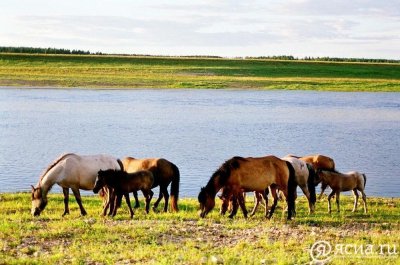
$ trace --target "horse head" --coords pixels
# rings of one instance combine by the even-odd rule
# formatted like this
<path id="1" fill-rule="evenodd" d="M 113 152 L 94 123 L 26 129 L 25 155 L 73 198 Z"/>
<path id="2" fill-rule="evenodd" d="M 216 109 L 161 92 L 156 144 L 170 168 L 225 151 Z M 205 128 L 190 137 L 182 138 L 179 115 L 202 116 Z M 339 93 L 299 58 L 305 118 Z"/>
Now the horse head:
<path id="1" fill-rule="evenodd" d="M 43 211 L 47 204 L 47 197 L 43 195 L 42 189 L 39 185 L 38 189 L 33 186 L 31 186 L 32 190 L 32 205 L 31 212 L 33 216 L 39 216 L 42 211 Z"/>
<path id="2" fill-rule="evenodd" d="M 98 172 L 98 176 L 97 176 L 93 190 L 93 191 L 96 195 L 99 191 L 101 189 L 106 185 L 104 178 L 103 172 L 106 172 L 101 170 Z"/>
<path id="3" fill-rule="evenodd" d="M 200 192 L 198 196 L 198 200 L 200 204 L 200 211 L 201 209 L 200 217 L 203 218 L 214 208 L 215 204 L 215 199 L 207 190 L 207 189 L 203 187 Z"/>

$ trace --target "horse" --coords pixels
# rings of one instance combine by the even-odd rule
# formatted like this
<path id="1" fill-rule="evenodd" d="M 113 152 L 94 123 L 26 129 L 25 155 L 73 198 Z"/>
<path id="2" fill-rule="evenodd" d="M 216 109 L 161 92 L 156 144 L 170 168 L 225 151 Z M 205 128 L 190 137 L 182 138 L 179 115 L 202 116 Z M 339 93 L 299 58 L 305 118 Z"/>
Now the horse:
<path id="1" fill-rule="evenodd" d="M 164 212 L 167 212 L 169 195 L 167 189 L 169 184 L 171 183 L 171 187 L 170 190 L 171 196 L 170 200 L 172 211 L 178 212 L 178 202 L 179 190 L 180 174 L 179 170 L 177 166 L 171 162 L 167 160 L 162 158 L 158 158 L 136 159 L 132 157 L 126 157 L 122 159 L 122 163 L 125 171 L 129 173 L 135 172 L 139 170 L 148 170 L 152 172 L 154 177 L 154 182 L 152 188 L 159 186 L 160 188 L 160 192 L 159 197 L 152 207 L 155 211 L 163 197 L 165 202 L 164 207 Z M 135 199 L 136 203 L 135 207 L 139 207 L 139 200 L 138 202 L 137 192 L 134 192 Z"/>
<path id="2" fill-rule="evenodd" d="M 320 179 L 329 185 L 332 190 L 328 197 L 328 212 L 331 213 L 331 205 L 330 201 L 332 197 L 336 194 L 336 201 L 338 213 L 340 211 L 339 204 L 339 197 L 341 191 L 348 191 L 352 190 L 354 197 L 354 206 L 352 212 L 355 212 L 357 208 L 358 198 L 358 190 L 361 192 L 364 206 L 364 213 L 367 213 L 366 196 L 364 191 L 366 183 L 366 175 L 356 171 L 352 171 L 344 174 L 342 173 L 320 170 L 318 170 L 317 173 Z"/>
<path id="3" fill-rule="evenodd" d="M 335 167 L 335 163 L 333 159 L 327 156 L 319 154 L 314 154 L 316 155 L 309 155 L 301 157 L 292 155 L 288 155 L 285 157 L 292 157 L 297 158 L 303 161 L 312 165 L 315 171 L 319 170 L 317 169 L 335 172 L 337 172 Z M 322 199 L 321 198 L 324 193 L 324 192 L 328 185 L 326 183 L 322 182 L 321 183 L 321 191 L 319 196 L 318 199 Z"/>
<path id="4" fill-rule="evenodd" d="M 141 170 L 134 173 L 128 173 L 122 170 L 116 170 L 110 169 L 105 171 L 101 170 L 98 171 L 98 176 L 95 183 L 93 190 L 94 193 L 98 193 L 103 187 L 107 186 L 112 189 L 116 196 L 115 201 L 115 205 L 112 209 L 112 214 L 113 218 L 116 215 L 117 211 L 121 204 L 122 196 L 125 196 L 126 201 L 128 205 L 130 212 L 130 217 L 133 218 L 134 213 L 131 206 L 129 197 L 129 193 L 134 191 L 141 190 L 145 197 L 146 205 L 146 213 L 149 213 L 149 209 L 150 203 L 153 193 L 151 190 L 154 180 L 152 172 L 145 170 Z"/>
<path id="5" fill-rule="evenodd" d="M 291 164 L 274 156 L 258 157 L 255 158 L 251 157 L 245 158 L 236 156 L 223 163 L 213 174 L 205 187 L 202 187 L 198 196 L 198 200 L 200 204 L 200 217 L 203 218 L 215 207 L 215 197 L 218 191 L 222 188 L 229 194 L 234 195 L 234 201 L 238 200 L 240 206 L 245 217 L 247 217 L 247 211 L 244 204 L 243 192 L 257 191 L 261 192 L 275 183 L 284 193 L 286 197 L 288 206 L 288 219 L 291 219 L 295 212 L 295 193 L 296 187 L 294 170 Z M 238 205 L 234 203 L 232 212 L 229 217 L 233 217 L 236 214 Z M 271 217 L 273 213 L 273 209 L 271 209 Z"/>
<path id="6" fill-rule="evenodd" d="M 315 171 L 312 165 L 294 157 L 290 156 L 286 156 L 282 158 L 282 159 L 291 163 L 295 171 L 295 179 L 298 186 L 300 187 L 307 199 L 309 204 L 309 214 L 314 213 L 315 210 L 316 196 L 315 186 L 318 184 L 317 176 Z"/>
<path id="7" fill-rule="evenodd" d="M 36 187 L 32 186 L 32 205 L 31 212 L 33 216 L 39 216 L 46 206 L 48 201 L 46 196 L 55 183 L 62 187 L 64 196 L 64 204 L 65 208 L 62 217 L 69 213 L 69 209 L 68 205 L 69 197 L 69 189 L 71 188 L 78 204 L 80 209 L 81 215 L 84 216 L 87 214 L 83 206 L 79 190 L 92 190 L 99 170 L 114 169 L 120 169 L 121 167 L 117 159 L 111 156 L 102 154 L 96 155 L 81 156 L 73 153 L 69 153 L 60 156 L 52 163 L 48 167 L 40 177 Z"/>

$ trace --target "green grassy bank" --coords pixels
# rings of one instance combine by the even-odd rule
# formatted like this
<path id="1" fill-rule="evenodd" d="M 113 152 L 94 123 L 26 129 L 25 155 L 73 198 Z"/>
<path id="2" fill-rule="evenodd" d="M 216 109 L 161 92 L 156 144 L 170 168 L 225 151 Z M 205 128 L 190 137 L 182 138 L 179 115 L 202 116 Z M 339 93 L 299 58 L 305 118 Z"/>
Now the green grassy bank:
<path id="1" fill-rule="evenodd" d="M 368 198 L 369 214 L 363 214 L 361 209 L 355 213 L 351 212 L 353 198 L 345 196 L 341 198 L 342 212 L 328 215 L 326 201 L 318 201 L 316 214 L 308 216 L 304 197 L 300 197 L 297 202 L 297 217 L 292 221 L 287 222 L 282 212 L 283 203 L 279 202 L 277 211 L 271 220 L 266 220 L 260 210 L 254 217 L 245 220 L 240 213 L 232 220 L 224 216 L 220 216 L 216 208 L 204 220 L 198 217 L 198 202 L 194 199 L 180 199 L 180 213 L 155 213 L 145 214 L 143 208 L 137 209 L 133 220 L 130 220 L 126 204 L 123 204 L 116 218 L 100 217 L 101 201 L 97 196 L 83 197 L 83 202 L 89 215 L 83 217 L 79 217 L 79 210 L 75 201 L 71 199 L 71 215 L 62 218 L 63 200 L 61 194 L 52 194 L 49 198 L 49 204 L 40 217 L 34 219 L 30 214 L 30 193 L 19 193 L 15 194 L 0 194 L 0 264 L 175 264 L 306 264 L 312 261 L 309 250 L 315 242 L 322 240 L 328 241 L 336 252 L 330 255 L 330 264 L 400 264 L 400 199 L 378 198 Z M 368 246 L 372 246 L 373 254 L 364 253 Z M 380 254 L 380 245 L 389 246 L 391 255 L 384 247 Z M 252 206 L 251 198 L 248 196 L 248 207 Z M 345 244 L 350 246 L 345 250 Z M 397 253 L 393 254 L 395 246 Z"/>
<path id="2" fill-rule="evenodd" d="M 105 88 L 210 88 L 271 89 L 341 91 L 400 91 L 400 64 L 344 63 L 295 61 L 226 59 L 139 57 L 76 55 L 46 55 L 8 54 L 0 53 L 0 86 L 58 87 Z"/>

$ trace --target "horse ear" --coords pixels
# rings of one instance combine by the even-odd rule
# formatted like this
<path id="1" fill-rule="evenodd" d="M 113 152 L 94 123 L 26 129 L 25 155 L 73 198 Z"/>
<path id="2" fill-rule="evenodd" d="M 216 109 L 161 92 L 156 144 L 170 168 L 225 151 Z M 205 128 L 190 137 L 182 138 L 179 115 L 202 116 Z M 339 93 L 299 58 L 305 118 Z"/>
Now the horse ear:
<path id="1" fill-rule="evenodd" d="M 33 185 L 32 184 L 31 187 L 32 193 L 35 189 Z"/>

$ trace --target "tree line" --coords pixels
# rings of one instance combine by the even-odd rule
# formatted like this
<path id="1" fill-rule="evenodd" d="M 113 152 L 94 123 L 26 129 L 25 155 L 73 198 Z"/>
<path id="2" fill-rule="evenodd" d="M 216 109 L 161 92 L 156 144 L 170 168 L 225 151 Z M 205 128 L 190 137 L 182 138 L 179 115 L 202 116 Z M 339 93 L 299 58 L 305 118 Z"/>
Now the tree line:
<path id="1" fill-rule="evenodd" d="M 329 57 L 311 57 L 307 56 L 302 58 L 295 57 L 290 55 L 289 56 L 285 55 L 280 55 L 282 56 L 269 56 L 247 57 L 243 57 L 246 59 L 254 59 L 275 60 L 299 60 L 312 61 L 316 61 L 343 62 L 359 62 L 378 63 L 400 63 L 400 60 L 384 59 L 362 58 L 351 58 Z"/>
<path id="2" fill-rule="evenodd" d="M 171 57 L 194 58 L 216 58 L 214 59 L 224 58 L 220 56 L 202 55 L 174 56 L 138 54 L 113 54 L 98 52 L 93 53 L 89 51 L 64 49 L 56 48 L 46 48 L 24 47 L 0 47 L 0 53 L 19 53 L 42 54 L 66 54 L 89 55 L 105 55 L 128 56 L 135 56 L 158 57 Z M 308 56 L 301 58 L 290 55 L 279 55 L 277 56 L 267 56 L 245 57 L 235 57 L 235 59 L 243 59 L 274 60 L 291 60 L 296 61 L 302 60 L 309 61 L 313 61 L 346 62 L 357 62 L 380 63 L 400 63 L 400 60 L 384 59 L 362 58 L 351 58 L 329 57 L 312 57 Z"/>
<path id="3" fill-rule="evenodd" d="M 0 47 L 0 52 L 5 53 L 21 53 L 42 54 L 79 54 L 86 55 L 91 54 L 89 51 L 64 49 L 56 48 L 45 48 L 25 47 Z"/>

